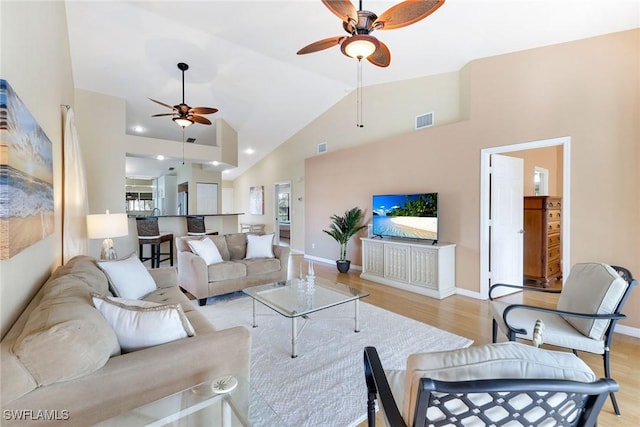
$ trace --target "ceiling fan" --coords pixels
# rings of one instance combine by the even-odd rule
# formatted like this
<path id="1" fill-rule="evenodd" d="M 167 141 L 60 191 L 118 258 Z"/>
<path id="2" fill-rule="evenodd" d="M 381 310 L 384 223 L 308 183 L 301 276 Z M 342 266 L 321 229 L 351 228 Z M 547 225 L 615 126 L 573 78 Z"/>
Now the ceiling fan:
<path id="1" fill-rule="evenodd" d="M 339 45 L 343 54 L 360 60 L 365 57 L 370 63 L 380 67 L 387 67 L 390 63 L 390 51 L 386 45 L 369 34 L 375 30 L 389 30 L 404 27 L 424 19 L 444 4 L 445 0 L 412 0 L 404 1 L 390 8 L 379 17 L 374 13 L 362 9 L 362 0 L 359 3 L 359 9 L 357 12 L 350 0 L 322 0 L 322 2 L 330 11 L 343 20 L 343 28 L 350 35 L 333 37 L 317 41 L 299 50 L 298 55 L 306 54 L 315 52 Z"/>
<path id="2" fill-rule="evenodd" d="M 167 116 L 175 116 L 172 120 L 184 129 L 185 127 L 189 126 L 195 122 L 206 125 L 210 125 L 213 123 L 208 119 L 200 115 L 205 114 L 211 114 L 216 113 L 219 109 L 207 107 L 191 107 L 184 102 L 184 72 L 189 69 L 188 64 L 182 62 L 177 64 L 178 69 L 182 70 L 182 103 L 172 106 L 162 102 L 149 98 L 152 101 L 173 110 L 171 113 L 165 113 L 152 115 L 152 117 Z"/>

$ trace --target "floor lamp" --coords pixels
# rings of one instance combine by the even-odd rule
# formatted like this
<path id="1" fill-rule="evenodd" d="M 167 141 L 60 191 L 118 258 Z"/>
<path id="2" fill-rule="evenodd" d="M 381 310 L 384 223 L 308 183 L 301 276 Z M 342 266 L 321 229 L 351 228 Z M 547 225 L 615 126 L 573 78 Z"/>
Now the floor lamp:
<path id="1" fill-rule="evenodd" d="M 89 239 L 104 239 L 102 243 L 102 248 L 100 258 L 104 260 L 112 260 L 117 259 L 117 254 L 113 244 L 112 238 L 124 236 L 128 235 L 128 222 L 126 213 L 110 214 L 108 209 L 105 214 L 95 214 L 87 215 L 87 235 Z"/>

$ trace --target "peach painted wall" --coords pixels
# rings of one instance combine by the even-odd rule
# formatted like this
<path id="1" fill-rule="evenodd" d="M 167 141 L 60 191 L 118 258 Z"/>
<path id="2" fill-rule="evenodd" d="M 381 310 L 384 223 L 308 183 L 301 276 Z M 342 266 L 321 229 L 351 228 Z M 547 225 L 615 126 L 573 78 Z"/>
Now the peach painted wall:
<path id="1" fill-rule="evenodd" d="M 548 196 L 562 196 L 563 193 L 562 188 L 563 169 L 562 146 L 550 147 L 505 153 L 509 156 L 521 158 L 524 160 L 524 196 L 535 196 L 533 176 L 534 178 L 535 167 L 545 168 L 549 171 Z"/>
<path id="2" fill-rule="evenodd" d="M 479 243 L 480 149 L 565 136 L 571 137 L 571 262 L 599 261 L 624 265 L 640 276 L 640 259 L 637 243 L 640 237 L 640 182 L 639 121 L 640 29 L 473 61 L 469 66 L 469 120 L 382 139 L 376 142 L 308 158 L 305 162 L 305 254 L 321 258 L 336 259 L 338 245 L 321 231 L 327 226 L 329 216 L 355 205 L 370 209 L 370 196 L 375 193 L 414 191 L 437 191 L 440 195 L 442 241 L 457 243 L 456 275 L 458 288 L 477 293 L 480 287 Z M 636 291 L 628 304 L 629 319 L 621 323 L 640 328 L 640 294 Z M 349 253 L 350 259 L 359 261 L 359 246 L 356 241 Z"/>

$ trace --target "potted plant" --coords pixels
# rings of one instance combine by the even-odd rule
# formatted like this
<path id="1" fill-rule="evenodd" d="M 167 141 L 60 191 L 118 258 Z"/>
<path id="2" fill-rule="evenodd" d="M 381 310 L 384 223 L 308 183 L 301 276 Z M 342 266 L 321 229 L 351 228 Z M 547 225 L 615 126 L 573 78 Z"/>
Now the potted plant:
<path id="1" fill-rule="evenodd" d="M 348 272 L 350 265 L 350 260 L 346 260 L 347 254 L 347 245 L 351 237 L 367 226 L 365 225 L 359 225 L 363 217 L 363 212 L 359 207 L 355 207 L 346 211 L 343 216 L 333 215 L 330 218 L 332 222 L 329 230 L 322 230 L 335 239 L 340 245 L 340 257 L 336 262 L 337 268 L 339 272 L 344 273 Z"/>

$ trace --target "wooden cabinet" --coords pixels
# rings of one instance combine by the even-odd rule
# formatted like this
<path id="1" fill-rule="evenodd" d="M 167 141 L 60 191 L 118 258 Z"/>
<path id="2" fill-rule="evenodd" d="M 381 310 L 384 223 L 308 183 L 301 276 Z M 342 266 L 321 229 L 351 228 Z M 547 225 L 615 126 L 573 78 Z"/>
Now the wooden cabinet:
<path id="1" fill-rule="evenodd" d="M 362 238 L 362 278 L 435 298 L 441 299 L 456 293 L 455 280 L 455 245 L 451 244 L 441 243 L 434 245 L 417 241 L 393 239 L 380 239 Z"/>
<path id="2" fill-rule="evenodd" d="M 550 279 L 562 277 L 562 229 L 562 201 L 560 197 L 540 196 L 524 197 L 524 279 L 535 280 L 547 286 Z"/>

